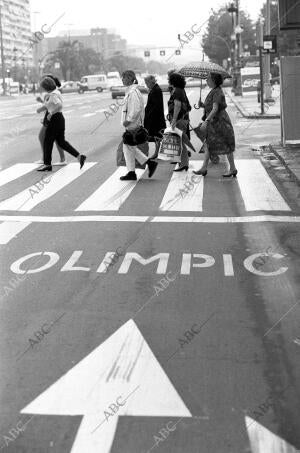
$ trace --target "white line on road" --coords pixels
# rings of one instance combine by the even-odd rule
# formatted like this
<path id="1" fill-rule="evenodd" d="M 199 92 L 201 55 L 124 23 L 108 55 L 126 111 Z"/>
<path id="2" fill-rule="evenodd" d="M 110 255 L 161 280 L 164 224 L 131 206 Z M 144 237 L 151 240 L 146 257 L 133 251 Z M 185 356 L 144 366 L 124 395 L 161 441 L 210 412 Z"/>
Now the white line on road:
<path id="1" fill-rule="evenodd" d="M 20 163 L 12 166 L 1 171 L 0 176 L 0 187 L 28 173 L 32 171 L 40 166 L 40 164 L 28 163 Z"/>
<path id="2" fill-rule="evenodd" d="M 124 173 L 125 167 L 119 167 L 100 187 L 77 208 L 76 211 L 117 211 L 127 199 L 145 172 L 145 170 L 139 169 L 136 170 L 137 177 L 137 181 L 121 181 L 120 178 Z"/>
<path id="3" fill-rule="evenodd" d="M 160 206 L 160 211 L 176 211 L 187 212 L 185 211 L 201 212 L 203 208 L 202 206 L 203 198 L 203 187 L 204 189 L 203 177 L 197 177 L 191 173 L 191 172 L 199 167 L 199 163 L 190 161 L 190 169 L 188 173 L 178 172 L 173 173 Z"/>
<path id="4" fill-rule="evenodd" d="M 43 184 L 40 189 L 39 181 L 36 181 L 35 184 L 20 192 L 14 196 L 0 203 L 0 210 L 29 211 L 42 202 L 46 200 L 55 194 L 64 187 L 72 182 L 96 164 L 96 162 L 88 162 L 80 171 L 79 163 L 73 163 L 69 164 L 52 175 L 44 175 Z M 47 178 L 51 178 L 47 183 Z"/>
<path id="5" fill-rule="evenodd" d="M 238 170 L 238 182 L 246 209 L 248 211 L 256 211 L 260 210 L 265 211 L 289 211 L 291 210 L 282 197 L 263 166 L 260 160 L 254 159 L 238 159 L 236 162 L 236 166 Z"/>
<path id="6" fill-rule="evenodd" d="M 95 215 L 60 216 L 36 216 L 0 215 L 0 221 L 34 222 L 37 223 L 61 223 L 92 222 L 135 222 L 142 223 L 146 222 L 157 223 L 214 223 L 218 224 L 225 223 L 254 223 L 261 222 L 300 223 L 300 216 L 265 215 L 255 216 L 220 217 L 192 217 L 186 216 L 182 217 L 178 216 L 159 216 L 155 217 L 145 216 L 117 216 Z"/>
<path id="7" fill-rule="evenodd" d="M 88 113 L 83 115 L 82 117 L 90 117 L 96 115 L 96 112 L 92 113 Z"/>
<path id="8" fill-rule="evenodd" d="M 0 225 L 0 244 L 3 245 L 8 243 L 12 239 L 20 232 L 30 225 L 31 222 L 23 222 L 25 223 L 8 221 L 1 224 Z"/>

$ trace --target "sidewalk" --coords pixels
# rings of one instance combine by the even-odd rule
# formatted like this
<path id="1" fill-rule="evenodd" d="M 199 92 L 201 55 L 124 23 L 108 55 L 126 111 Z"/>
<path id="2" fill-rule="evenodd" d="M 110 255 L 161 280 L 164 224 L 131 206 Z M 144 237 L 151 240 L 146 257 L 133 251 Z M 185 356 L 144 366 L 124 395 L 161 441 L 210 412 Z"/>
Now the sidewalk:
<path id="1" fill-rule="evenodd" d="M 261 111 L 260 104 L 257 99 L 257 93 L 256 91 L 248 95 L 240 96 L 235 96 L 231 91 L 231 89 L 225 89 L 226 94 L 234 104 L 244 118 L 251 119 L 273 119 L 280 118 L 280 95 L 278 89 L 274 89 L 272 95 L 275 103 L 270 105 L 266 103 L 264 104 L 265 112 L 262 116 Z"/>

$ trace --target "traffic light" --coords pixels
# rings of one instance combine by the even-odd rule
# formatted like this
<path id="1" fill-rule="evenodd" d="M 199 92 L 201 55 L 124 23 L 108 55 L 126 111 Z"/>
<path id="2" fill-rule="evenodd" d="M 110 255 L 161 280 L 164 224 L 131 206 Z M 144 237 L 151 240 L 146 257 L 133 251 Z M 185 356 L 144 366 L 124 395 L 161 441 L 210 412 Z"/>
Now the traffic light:
<path id="1" fill-rule="evenodd" d="M 165 51 L 163 50 L 160 51 L 160 56 L 165 56 Z"/>
<path id="2" fill-rule="evenodd" d="M 175 52 L 175 55 L 180 55 L 181 53 L 181 52 L 178 48 Z"/>
<path id="3" fill-rule="evenodd" d="M 150 57 L 150 51 L 144 51 L 144 56 L 146 57 Z"/>

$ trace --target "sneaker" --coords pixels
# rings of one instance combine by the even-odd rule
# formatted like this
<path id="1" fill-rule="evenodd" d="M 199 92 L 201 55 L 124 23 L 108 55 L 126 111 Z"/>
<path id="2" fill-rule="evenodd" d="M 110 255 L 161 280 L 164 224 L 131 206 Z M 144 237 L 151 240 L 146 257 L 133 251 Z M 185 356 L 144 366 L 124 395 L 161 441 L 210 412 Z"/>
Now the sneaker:
<path id="1" fill-rule="evenodd" d="M 86 158 L 86 156 L 81 154 L 80 157 L 80 162 L 79 160 L 80 164 L 80 169 L 82 168 L 85 162 Z"/>
<path id="2" fill-rule="evenodd" d="M 44 162 L 41 158 L 41 160 L 39 160 L 33 163 L 38 164 L 44 164 Z"/>
<path id="3" fill-rule="evenodd" d="M 135 172 L 133 171 L 128 172 L 126 175 L 120 177 L 120 180 L 124 181 L 131 180 L 137 180 L 137 177 Z"/>
<path id="4" fill-rule="evenodd" d="M 37 171 L 52 171 L 52 165 L 43 165 L 43 166 L 37 169 Z"/>
<path id="5" fill-rule="evenodd" d="M 149 171 L 148 175 L 149 177 L 150 178 L 151 178 L 156 170 L 156 169 L 158 165 L 158 163 L 150 159 L 147 162 L 148 167 Z"/>

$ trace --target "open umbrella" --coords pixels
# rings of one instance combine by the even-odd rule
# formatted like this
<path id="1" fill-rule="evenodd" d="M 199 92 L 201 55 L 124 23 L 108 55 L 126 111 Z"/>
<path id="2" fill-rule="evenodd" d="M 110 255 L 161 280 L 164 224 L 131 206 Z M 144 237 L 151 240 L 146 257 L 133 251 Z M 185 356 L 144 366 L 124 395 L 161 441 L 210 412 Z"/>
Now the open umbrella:
<path id="1" fill-rule="evenodd" d="M 215 63 L 204 61 L 197 63 L 191 63 L 186 65 L 180 69 L 179 73 L 186 77 L 201 78 L 200 97 L 200 102 L 201 100 L 202 84 L 202 80 L 207 78 L 210 73 L 216 73 L 222 75 L 223 79 L 227 78 L 231 78 L 231 76 L 224 68 L 219 65 Z M 194 106 L 197 110 L 200 107 Z"/>

